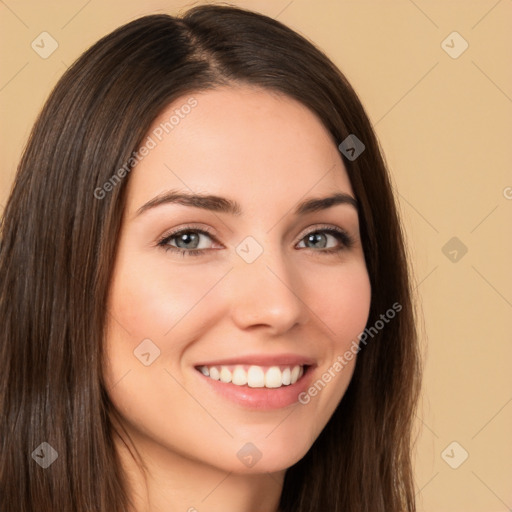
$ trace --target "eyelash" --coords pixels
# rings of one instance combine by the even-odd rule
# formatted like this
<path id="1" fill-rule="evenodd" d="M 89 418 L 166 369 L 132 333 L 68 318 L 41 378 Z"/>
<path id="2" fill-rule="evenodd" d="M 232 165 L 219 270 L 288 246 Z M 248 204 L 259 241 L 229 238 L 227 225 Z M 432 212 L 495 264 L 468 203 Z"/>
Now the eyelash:
<path id="1" fill-rule="evenodd" d="M 182 234 L 191 232 L 205 235 L 211 238 L 214 242 L 218 242 L 213 234 L 207 229 L 202 229 L 191 226 L 185 226 L 185 227 L 166 235 L 158 241 L 157 245 L 167 252 L 169 251 L 186 256 L 199 256 L 210 249 L 183 249 L 169 245 L 169 241 Z M 341 252 L 352 247 L 354 243 L 353 239 L 345 230 L 331 226 L 326 227 L 320 227 L 305 234 L 299 241 L 303 241 L 307 236 L 318 233 L 326 233 L 335 237 L 341 243 L 340 247 L 319 250 L 311 249 L 315 252 L 320 252 L 326 254 L 332 254 Z"/>

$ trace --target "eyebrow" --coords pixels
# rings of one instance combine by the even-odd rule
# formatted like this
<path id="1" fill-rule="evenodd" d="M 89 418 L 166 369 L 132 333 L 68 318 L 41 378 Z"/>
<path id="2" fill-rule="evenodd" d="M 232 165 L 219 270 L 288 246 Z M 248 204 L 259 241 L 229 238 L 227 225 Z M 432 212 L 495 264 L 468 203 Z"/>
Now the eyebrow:
<path id="1" fill-rule="evenodd" d="M 211 211 L 230 214 L 239 217 L 242 213 L 242 209 L 239 203 L 233 200 L 215 195 L 195 194 L 185 192 L 169 191 L 158 196 L 147 202 L 136 211 L 137 216 L 149 210 L 164 204 L 179 204 L 203 209 Z M 336 205 L 343 204 L 349 205 L 358 210 L 358 203 L 356 199 L 348 194 L 339 192 L 323 198 L 314 198 L 308 199 L 300 203 L 295 209 L 294 214 L 298 216 L 326 209 Z"/>

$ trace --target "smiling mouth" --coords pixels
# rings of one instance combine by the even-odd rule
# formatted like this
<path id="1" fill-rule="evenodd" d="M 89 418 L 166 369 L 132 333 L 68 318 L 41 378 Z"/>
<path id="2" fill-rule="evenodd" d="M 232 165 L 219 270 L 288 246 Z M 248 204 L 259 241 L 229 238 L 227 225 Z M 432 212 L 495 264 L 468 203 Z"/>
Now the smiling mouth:
<path id="1" fill-rule="evenodd" d="M 208 378 L 226 383 L 230 383 L 236 386 L 244 386 L 252 388 L 267 388 L 274 389 L 292 385 L 296 383 L 304 374 L 309 366 L 305 365 L 257 366 L 259 365 L 221 365 L 203 366 L 196 367 L 196 369 Z"/>

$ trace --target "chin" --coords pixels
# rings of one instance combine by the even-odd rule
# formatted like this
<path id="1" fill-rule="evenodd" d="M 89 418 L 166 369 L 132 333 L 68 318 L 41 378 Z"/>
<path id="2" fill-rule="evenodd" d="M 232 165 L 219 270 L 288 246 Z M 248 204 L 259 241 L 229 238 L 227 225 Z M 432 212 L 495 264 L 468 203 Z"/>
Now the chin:
<path id="1" fill-rule="evenodd" d="M 236 443 L 236 453 L 235 458 L 226 456 L 225 460 L 232 460 L 225 469 L 233 473 L 244 474 L 274 473 L 284 471 L 291 467 L 304 457 L 312 445 L 311 441 L 303 436 L 299 438 L 288 437 L 284 440 L 282 436 L 270 434 L 269 438 L 262 437 L 260 441 L 255 440 L 254 442 L 246 441 Z"/>

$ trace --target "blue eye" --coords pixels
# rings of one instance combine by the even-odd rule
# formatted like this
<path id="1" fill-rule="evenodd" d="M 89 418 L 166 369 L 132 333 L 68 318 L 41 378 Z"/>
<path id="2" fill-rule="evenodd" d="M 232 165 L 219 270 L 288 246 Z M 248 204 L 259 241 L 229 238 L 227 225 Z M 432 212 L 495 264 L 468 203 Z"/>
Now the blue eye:
<path id="1" fill-rule="evenodd" d="M 190 227 L 186 227 L 165 236 L 157 245 L 167 251 L 171 251 L 184 256 L 199 256 L 212 249 L 202 239 L 204 238 L 216 241 L 215 237 L 206 230 Z M 326 254 L 338 253 L 353 246 L 354 241 L 347 232 L 341 229 L 330 226 L 325 228 L 317 229 L 308 233 L 300 240 L 299 245 L 303 243 L 312 244 L 310 247 L 304 245 L 299 248 L 313 249 L 314 252 Z M 334 239 L 337 243 L 329 245 L 330 239 Z"/>
<path id="2" fill-rule="evenodd" d="M 161 240 L 158 244 L 167 251 L 168 250 L 179 253 L 183 256 L 187 255 L 198 256 L 208 249 L 207 247 L 199 247 L 201 245 L 201 237 L 213 238 L 213 236 L 205 230 L 194 228 L 185 228 L 170 234 Z"/>
<path id="3" fill-rule="evenodd" d="M 308 248 L 319 248 L 323 250 L 316 252 L 329 253 L 327 254 L 338 252 L 351 247 L 353 244 L 352 238 L 343 230 L 332 227 L 327 228 L 318 229 L 309 233 L 303 237 L 300 243 L 304 242 L 313 244 L 313 247 L 305 247 Z M 329 242 L 329 237 L 335 239 L 340 245 L 336 245 L 328 247 L 327 246 Z"/>

